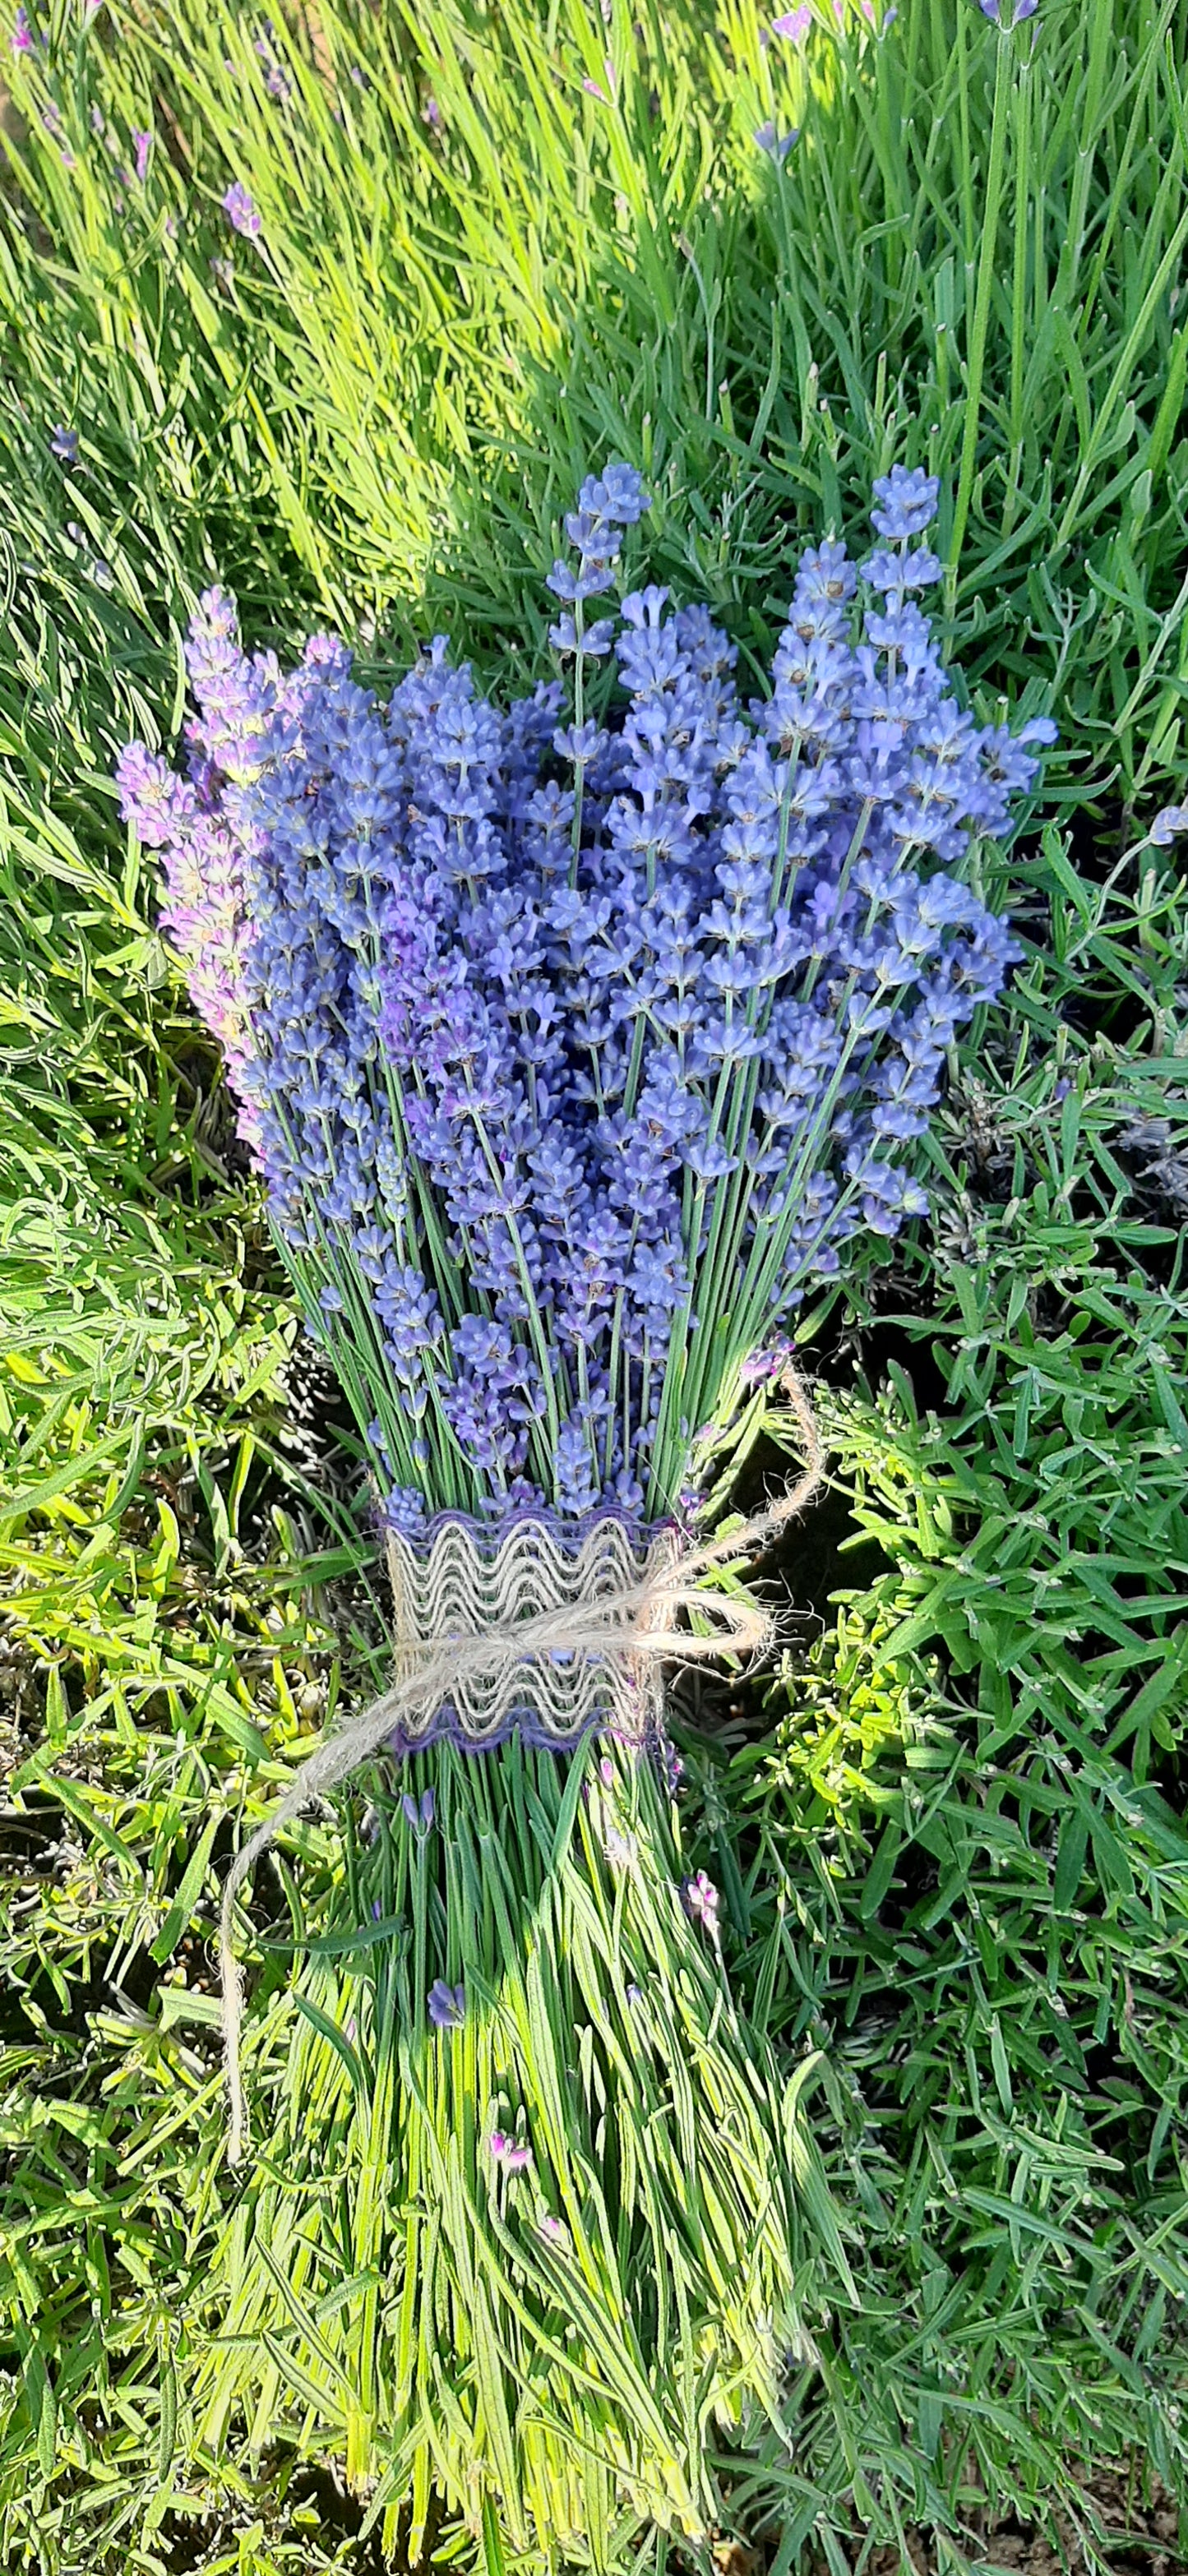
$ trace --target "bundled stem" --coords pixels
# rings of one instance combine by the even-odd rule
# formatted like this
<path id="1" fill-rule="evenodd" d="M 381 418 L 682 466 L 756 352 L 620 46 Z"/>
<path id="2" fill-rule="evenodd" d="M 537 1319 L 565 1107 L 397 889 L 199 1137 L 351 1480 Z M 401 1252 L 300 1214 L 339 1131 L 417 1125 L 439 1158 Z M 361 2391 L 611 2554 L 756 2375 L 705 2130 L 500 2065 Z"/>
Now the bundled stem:
<path id="1" fill-rule="evenodd" d="M 823 1472 L 823 1451 L 806 1389 L 790 1367 L 782 1380 L 802 1438 L 806 1462 L 801 1476 L 776 1500 L 722 1538 L 682 1550 L 666 1532 L 640 1580 L 533 1615 L 487 1626 L 472 1637 L 400 1638 L 399 1658 L 409 1669 L 338 1734 L 327 1739 L 301 1768 L 291 1786 L 237 1854 L 224 1885 L 220 1925 L 223 2041 L 230 2110 L 229 2159 L 238 2164 L 246 2142 L 246 2111 L 239 2060 L 243 1986 L 234 1952 L 234 1905 L 239 1886 L 280 1830 L 314 1800 L 348 1778 L 398 1730 L 413 1730 L 419 1744 L 450 1728 L 442 1713 L 468 1679 L 491 1685 L 524 1669 L 560 1658 L 593 1668 L 597 1687 L 609 1664 L 649 1678 L 663 1665 L 765 1651 L 775 1637 L 774 1619 L 749 1594 L 723 1594 L 709 1578 L 767 1547 L 818 1491 Z M 677 1624 L 681 1611 L 710 1622 L 705 1635 Z M 585 1732 L 597 1715 L 597 1697 L 578 1731 Z"/>

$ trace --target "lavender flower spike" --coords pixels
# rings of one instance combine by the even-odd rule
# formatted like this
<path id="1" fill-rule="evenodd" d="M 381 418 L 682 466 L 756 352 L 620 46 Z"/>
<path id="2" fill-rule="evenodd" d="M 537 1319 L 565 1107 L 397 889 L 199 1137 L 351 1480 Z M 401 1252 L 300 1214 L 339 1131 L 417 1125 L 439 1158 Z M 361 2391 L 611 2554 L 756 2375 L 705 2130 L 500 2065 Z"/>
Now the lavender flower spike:
<path id="1" fill-rule="evenodd" d="M 49 443 L 51 453 L 62 462 L 73 465 L 78 461 L 78 433 L 74 428 L 59 424 L 53 431 Z"/>
<path id="2" fill-rule="evenodd" d="M 896 464 L 886 476 L 876 479 L 873 488 L 875 503 L 871 516 L 873 527 L 887 544 L 908 541 L 921 535 L 935 518 L 940 488 L 939 478 L 918 468 L 910 470 Z"/>

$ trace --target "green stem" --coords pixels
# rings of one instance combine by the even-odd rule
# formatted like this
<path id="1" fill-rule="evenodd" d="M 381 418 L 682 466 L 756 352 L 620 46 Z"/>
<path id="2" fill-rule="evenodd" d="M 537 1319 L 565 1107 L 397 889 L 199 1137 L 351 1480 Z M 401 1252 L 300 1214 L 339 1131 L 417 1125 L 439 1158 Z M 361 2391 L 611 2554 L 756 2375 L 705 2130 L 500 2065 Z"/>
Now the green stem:
<path id="1" fill-rule="evenodd" d="M 1012 74 L 1012 52 L 1009 32 L 1001 29 L 998 36 L 989 167 L 984 206 L 975 305 L 968 357 L 965 417 L 958 485 L 946 581 L 946 604 L 951 614 L 955 601 L 959 562 L 972 496 L 990 307 L 1005 164 L 1009 96 Z"/>
<path id="2" fill-rule="evenodd" d="M 1023 398 L 1026 324 L 1028 227 L 1027 216 L 1030 185 L 1030 67 L 1024 64 L 1020 75 L 1015 197 L 1013 282 L 1012 286 L 1011 415 L 1010 437 L 1015 456 L 1015 477 L 1024 439 Z M 1017 485 L 1013 482 L 1010 499 L 1012 514 L 1016 503 Z"/>
<path id="3" fill-rule="evenodd" d="M 578 599 L 574 604 L 574 623 L 577 640 L 574 671 L 574 730 L 579 732 L 584 720 L 584 657 L 582 646 L 584 631 L 584 600 Z M 579 872 L 584 793 L 584 764 L 579 758 L 574 765 L 574 810 L 572 822 L 571 847 L 570 888 L 575 889 Z"/>

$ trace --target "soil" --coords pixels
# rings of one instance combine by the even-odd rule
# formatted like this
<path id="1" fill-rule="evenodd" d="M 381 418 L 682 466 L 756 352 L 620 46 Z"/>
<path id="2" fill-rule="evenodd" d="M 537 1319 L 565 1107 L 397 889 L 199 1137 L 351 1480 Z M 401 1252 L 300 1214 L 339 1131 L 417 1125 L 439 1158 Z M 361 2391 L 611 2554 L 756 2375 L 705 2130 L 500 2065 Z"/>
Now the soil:
<path id="1" fill-rule="evenodd" d="M 961 2554 L 972 2576 L 991 2576 L 991 2571 L 1009 2571 L 1009 2576 L 1095 2576 L 1103 2561 L 1119 2576 L 1177 2576 L 1188 2564 L 1175 2503 L 1158 2481 L 1148 2478 L 1146 2495 L 1137 2462 L 1130 2473 L 1102 2474 L 1087 2481 L 1087 2491 L 1106 2535 L 1100 2557 L 1089 2557 L 1070 2524 L 1062 2525 L 1062 2549 L 1036 2527 L 987 2517 L 970 2525 Z M 323 2548 L 362 2530 L 363 2508 L 329 2472 L 308 2464 L 296 2473 L 287 2493 L 288 2510 L 314 2514 Z M 211 2553 L 233 2536 L 231 2525 L 216 2517 L 181 2523 L 169 2514 L 162 2535 L 171 2576 L 199 2576 Z M 779 2553 L 779 2537 L 756 2549 L 724 2538 L 711 2548 L 715 2576 L 767 2576 Z M 395 2560 L 384 2562 L 374 2531 L 346 2560 L 352 2576 L 432 2576 L 434 2553 L 413 2562 L 398 2548 Z M 902 2576 L 903 2563 L 895 2548 L 878 2547 L 863 2560 L 860 2535 L 843 2546 L 848 2567 L 864 2576 Z M 908 2545 L 915 2576 L 951 2576 L 955 2558 L 951 2542 L 942 2562 L 929 2535 L 909 2529 Z M 830 2576 L 824 2560 L 810 2566 L 813 2576 Z M 682 2554 L 669 2566 L 689 2567 Z"/>
<path id="2" fill-rule="evenodd" d="M 1129 2469 L 1089 2478 L 1085 2488 L 1106 2535 L 1099 2558 L 1089 2556 L 1072 2526 L 1062 2519 L 1059 2548 L 1043 2531 L 1010 2518 L 999 2522 L 988 2516 L 974 2520 L 961 2553 L 970 2571 L 1008 2570 L 1011 2576 L 1093 2576 L 1102 2559 L 1120 2576 L 1175 2576 L 1188 2565 L 1188 2537 L 1171 2496 L 1156 2478 L 1146 2477 L 1146 2494 L 1138 2462 Z M 759 2551 L 725 2540 L 712 2551 L 717 2576 L 766 2576 L 778 2553 L 778 2540 Z M 878 2547 L 863 2560 L 861 2539 L 856 2538 L 844 2547 L 849 2566 L 864 2576 L 901 2576 L 902 2560 L 896 2548 Z M 941 2560 L 930 2536 L 916 2529 L 907 2534 L 912 2566 L 919 2576 L 941 2576 L 953 2566 L 952 2543 Z M 815 2576 L 828 2576 L 823 2560 Z"/>

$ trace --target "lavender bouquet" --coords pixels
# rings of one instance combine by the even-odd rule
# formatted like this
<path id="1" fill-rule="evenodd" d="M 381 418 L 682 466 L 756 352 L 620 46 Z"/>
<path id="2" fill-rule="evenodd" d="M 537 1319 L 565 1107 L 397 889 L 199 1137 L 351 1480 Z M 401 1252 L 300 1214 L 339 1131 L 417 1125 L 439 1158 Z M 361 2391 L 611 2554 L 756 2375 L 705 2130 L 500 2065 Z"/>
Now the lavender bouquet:
<path id="1" fill-rule="evenodd" d="M 516 2282 L 494 2358 L 517 2426 L 567 2278 L 585 2339 L 548 2475 L 569 2486 L 540 2513 L 588 2537 L 594 2453 L 615 2494 L 689 2530 L 707 2527 L 704 2421 L 745 2392 L 777 2417 L 781 2348 L 805 2334 L 806 2226 L 836 2286 L 854 2290 L 788 2084 L 724 1998 L 714 1890 L 679 1881 L 648 1750 L 664 1752 L 656 1674 L 708 1562 L 692 1536 L 705 1465 L 748 1384 L 773 1369 L 796 1307 L 865 1228 L 888 1237 L 927 1203 L 908 1166 L 958 1031 L 1002 986 L 1013 943 L 966 881 L 971 844 L 1002 833 L 1054 727 L 978 728 L 953 696 L 919 598 L 942 569 L 926 543 L 938 483 L 898 467 L 875 485 L 875 547 L 859 573 L 834 538 L 803 555 L 766 698 L 740 703 L 734 649 L 703 608 L 637 586 L 607 615 L 590 610 L 621 591 L 622 543 L 649 506 L 637 474 L 617 463 L 585 484 L 548 582 L 559 608 L 550 639 L 568 675 L 498 711 L 438 637 L 383 705 L 355 682 L 347 648 L 317 635 L 294 672 L 240 647 L 233 602 L 208 592 L 191 626 L 187 774 L 134 744 L 119 764 L 124 814 L 163 856 L 166 925 L 183 957 L 194 1002 L 222 1044 L 240 1119 L 310 1331 L 332 1357 L 370 1462 L 397 1604 L 394 1690 L 316 1754 L 238 1859 L 226 1897 L 276 1826 L 377 1747 L 426 1756 L 428 1786 L 404 1799 L 421 1869 L 428 1835 L 487 1854 L 498 1775 L 610 1725 L 600 1833 L 536 1773 L 555 1893 L 577 1846 L 616 1886 L 604 1980 L 583 1973 L 578 2037 L 573 1997 L 505 2018 L 500 2055 L 454 2060 L 448 2116 L 424 2052 L 461 2046 L 481 1995 L 499 2025 L 492 1966 L 467 1952 L 475 1884 L 444 1861 L 439 1904 L 409 1952 L 399 2011 L 404 2120 L 463 2125 L 476 2192 L 488 2104 L 516 2104 L 523 2169 L 550 2192 L 531 2231 L 498 2235 Z M 621 2142 L 609 2215 L 600 2152 L 616 2083 L 623 2103 L 649 1964 L 656 1991 L 684 1997 L 664 2026 L 670 2090 L 641 2109 L 659 2175 L 672 2129 L 672 2212 L 662 2225 Z M 457 2473 L 472 2501 L 477 2459 L 512 2515 L 497 2409 L 458 2397 L 469 2430 Z M 401 2475 L 415 2476 L 429 2362 L 406 2355 L 398 2373 Z M 596 2044 L 602 2074 L 583 2083 L 588 2131 L 562 2139 L 556 2104 Z M 480 2227 L 477 2200 L 456 2227 L 455 2350 L 468 2349 L 467 2228 Z M 679 2317 L 661 2280 L 692 2227 Z M 391 2131 L 392 2171 L 425 2170 L 425 2148 Z M 696 2192 L 713 2170 L 717 2247 L 708 2252 Z M 689 1979 L 679 1955 L 700 1937 L 715 1965 Z M 689 2413 L 690 2354 L 708 2379 Z"/>
<path id="2" fill-rule="evenodd" d="M 922 538 L 936 510 L 936 479 L 897 468 L 878 484 L 864 614 L 853 633 L 857 571 L 832 539 L 803 557 L 766 702 L 739 705 L 733 648 L 706 612 L 647 586 L 591 622 L 588 603 L 616 588 L 621 539 L 647 506 L 637 475 L 612 465 L 565 523 L 577 564 L 556 563 L 548 582 L 562 606 L 550 638 L 572 674 L 569 706 L 555 682 L 497 713 L 439 637 L 383 707 L 353 681 L 349 651 L 317 635 L 294 673 L 240 649 L 233 603 L 210 591 L 191 625 L 188 777 L 133 744 L 119 764 L 124 814 L 163 855 L 170 929 L 199 1009 L 222 1042 L 241 1117 L 312 1332 L 332 1349 L 367 1443 L 388 1524 L 415 1540 L 448 1508 L 497 1533 L 516 1515 L 575 1524 L 609 1511 L 646 1530 L 679 1509 L 692 1451 L 760 1351 L 862 1227 L 887 1235 L 927 1203 L 902 1158 L 925 1127 L 954 1035 L 1002 985 L 1012 941 L 959 874 L 973 837 L 1001 834 L 1051 725 L 979 730 L 953 698 L 917 597 L 941 572 Z"/>

